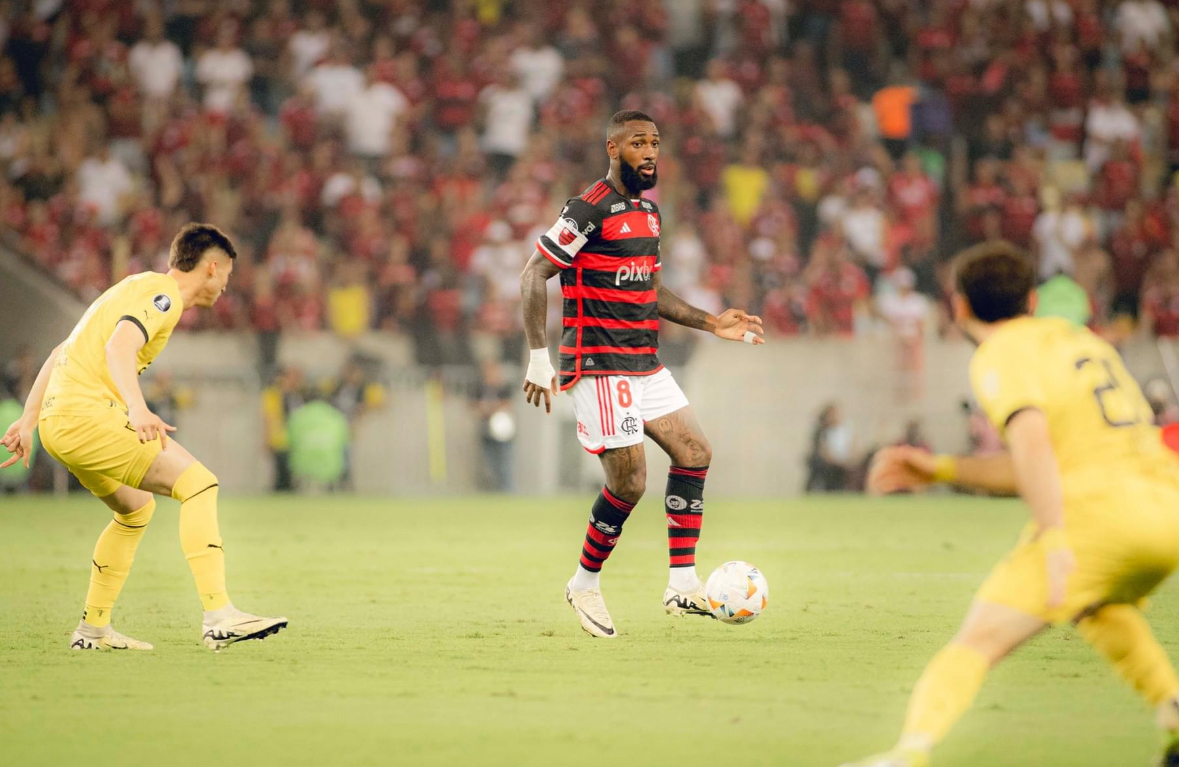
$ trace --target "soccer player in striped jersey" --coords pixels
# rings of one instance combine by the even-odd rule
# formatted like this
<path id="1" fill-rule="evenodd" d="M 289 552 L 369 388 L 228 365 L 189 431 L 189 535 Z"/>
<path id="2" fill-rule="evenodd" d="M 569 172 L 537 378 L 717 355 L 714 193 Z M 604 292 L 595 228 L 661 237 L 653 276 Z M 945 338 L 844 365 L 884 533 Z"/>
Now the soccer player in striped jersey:
<path id="1" fill-rule="evenodd" d="M 672 459 L 665 494 L 671 572 L 663 603 L 668 615 L 711 615 L 695 567 L 695 549 L 701 530 L 704 485 L 712 451 L 687 399 L 657 355 L 659 318 L 732 340 L 764 344 L 761 319 L 734 308 L 716 316 L 688 304 L 660 283 L 660 218 L 658 206 L 641 194 L 656 185 L 660 138 L 652 118 L 639 111 L 622 111 L 614 115 L 607 126 L 606 151 L 611 164 L 607 176 L 567 203 L 553 227 L 541 236 L 522 276 L 523 314 L 531 354 L 524 385 L 526 400 L 551 412 L 552 397 L 565 390 L 572 396 L 579 440 L 586 450 L 601 457 L 606 483 L 593 505 L 578 567 L 566 588 L 566 597 L 588 634 L 610 638 L 617 635 L 599 588 L 599 572 L 619 540 L 625 520 L 646 489 L 644 434 L 651 437 Z M 547 280 L 559 274 L 564 301 L 559 376 L 550 363 L 546 330 Z"/>

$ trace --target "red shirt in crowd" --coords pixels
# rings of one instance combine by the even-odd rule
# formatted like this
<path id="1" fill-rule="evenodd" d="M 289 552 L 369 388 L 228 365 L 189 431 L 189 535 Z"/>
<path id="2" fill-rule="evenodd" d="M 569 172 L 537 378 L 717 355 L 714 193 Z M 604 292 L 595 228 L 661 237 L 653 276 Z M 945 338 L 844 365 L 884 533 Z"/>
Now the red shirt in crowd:
<path id="1" fill-rule="evenodd" d="M 827 269 L 811 284 L 808 297 L 808 315 L 813 325 L 828 328 L 841 335 L 851 335 L 854 331 L 855 305 L 866 298 L 870 292 L 868 281 L 862 269 L 850 262 L 845 262 L 835 270 Z"/>

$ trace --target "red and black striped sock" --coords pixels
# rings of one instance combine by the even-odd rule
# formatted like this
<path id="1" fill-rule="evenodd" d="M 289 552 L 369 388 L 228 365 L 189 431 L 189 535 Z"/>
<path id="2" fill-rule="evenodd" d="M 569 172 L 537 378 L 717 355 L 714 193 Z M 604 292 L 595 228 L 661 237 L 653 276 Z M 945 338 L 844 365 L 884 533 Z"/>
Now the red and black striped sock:
<path id="1" fill-rule="evenodd" d="M 624 524 L 635 505 L 622 500 L 611 493 L 607 487 L 603 487 L 592 508 L 586 536 L 580 560 L 581 567 L 592 573 L 600 572 L 603 564 L 609 557 L 618 542 Z"/>
<path id="2" fill-rule="evenodd" d="M 708 467 L 673 467 L 669 471 L 665 500 L 668 530 L 670 568 L 686 568 L 695 566 L 695 551 L 702 525 L 703 513 L 703 493 Z"/>

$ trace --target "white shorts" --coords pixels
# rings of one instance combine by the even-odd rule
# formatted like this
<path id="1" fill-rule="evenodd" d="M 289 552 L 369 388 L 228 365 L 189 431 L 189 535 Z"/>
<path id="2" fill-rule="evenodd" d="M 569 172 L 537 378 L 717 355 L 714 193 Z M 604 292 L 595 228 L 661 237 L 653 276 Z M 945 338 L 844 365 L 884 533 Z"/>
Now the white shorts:
<path id="1" fill-rule="evenodd" d="M 600 455 L 604 450 L 639 445 L 643 440 L 645 423 L 688 406 L 689 402 L 669 371 L 665 368 L 649 376 L 584 376 L 570 389 L 577 423 L 578 438 L 584 448 L 591 453 Z"/>

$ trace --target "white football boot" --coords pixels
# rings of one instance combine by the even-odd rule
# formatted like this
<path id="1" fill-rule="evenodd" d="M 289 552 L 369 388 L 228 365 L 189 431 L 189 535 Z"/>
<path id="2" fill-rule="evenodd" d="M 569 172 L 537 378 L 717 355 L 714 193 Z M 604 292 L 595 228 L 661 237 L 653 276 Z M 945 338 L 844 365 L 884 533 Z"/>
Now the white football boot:
<path id="1" fill-rule="evenodd" d="M 73 650 L 153 650 L 152 644 L 131 638 L 114 631 L 109 625 L 101 628 L 97 628 L 82 621 L 72 634 L 69 647 Z"/>
<path id="2" fill-rule="evenodd" d="M 694 615 L 714 617 L 704 592 L 704 585 L 698 582 L 696 588 L 689 593 L 682 592 L 669 585 L 664 594 L 663 603 L 667 614 L 674 616 Z"/>
<path id="3" fill-rule="evenodd" d="M 599 589 L 589 589 L 581 591 L 572 591 L 572 579 L 567 585 L 565 593 L 566 600 L 577 614 L 583 629 L 592 636 L 607 638 L 612 638 L 616 636 L 616 632 L 603 598 Z"/>
<path id="4" fill-rule="evenodd" d="M 284 617 L 262 617 L 231 608 L 227 613 L 211 623 L 205 622 L 202 627 L 204 645 L 216 652 L 234 643 L 247 640 L 261 639 L 277 633 L 288 625 L 288 619 Z"/>

